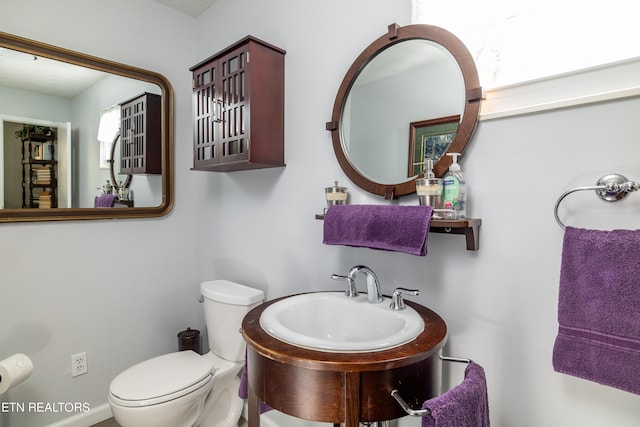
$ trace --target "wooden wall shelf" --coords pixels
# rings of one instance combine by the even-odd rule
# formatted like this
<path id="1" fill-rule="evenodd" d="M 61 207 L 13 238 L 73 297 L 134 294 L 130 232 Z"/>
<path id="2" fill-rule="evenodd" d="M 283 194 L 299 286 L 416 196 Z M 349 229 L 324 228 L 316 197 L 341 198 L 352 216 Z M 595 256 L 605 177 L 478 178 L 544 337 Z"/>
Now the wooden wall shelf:
<path id="1" fill-rule="evenodd" d="M 430 220 L 430 232 L 454 234 L 461 234 L 465 236 L 466 242 L 466 249 L 469 250 L 474 251 L 479 249 L 479 228 L 481 224 L 481 219 L 477 219 L 467 218 L 468 219 L 454 220 Z M 318 214 L 314 217 L 318 220 L 324 220 L 324 214 Z"/>
<path id="2" fill-rule="evenodd" d="M 441 233 L 461 234 L 465 235 L 466 241 L 466 250 L 479 250 L 479 228 L 481 224 L 481 219 L 470 219 L 456 220 L 434 220 L 430 221 L 430 232 Z"/>

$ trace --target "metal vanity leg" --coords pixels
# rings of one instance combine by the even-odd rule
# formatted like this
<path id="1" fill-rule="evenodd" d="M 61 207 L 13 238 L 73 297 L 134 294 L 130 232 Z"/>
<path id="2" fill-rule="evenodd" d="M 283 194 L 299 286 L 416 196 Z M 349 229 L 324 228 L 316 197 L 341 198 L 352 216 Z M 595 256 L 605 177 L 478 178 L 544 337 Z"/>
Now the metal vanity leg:
<path id="1" fill-rule="evenodd" d="M 253 391 L 249 385 L 248 388 L 248 427 L 260 427 L 260 402 L 257 396 Z"/>

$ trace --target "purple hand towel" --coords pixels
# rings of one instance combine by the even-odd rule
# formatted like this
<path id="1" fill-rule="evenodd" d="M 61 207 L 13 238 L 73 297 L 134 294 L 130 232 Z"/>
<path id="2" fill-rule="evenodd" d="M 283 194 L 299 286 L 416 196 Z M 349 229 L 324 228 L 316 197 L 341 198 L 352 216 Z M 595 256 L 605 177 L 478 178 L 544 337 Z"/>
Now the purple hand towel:
<path id="1" fill-rule="evenodd" d="M 96 196 L 94 202 L 94 206 L 95 208 L 104 207 L 114 207 L 115 201 L 117 199 L 117 195 L 103 194 L 99 196 Z"/>
<path id="2" fill-rule="evenodd" d="M 609 231 L 589 230 L 566 227 L 563 245 L 559 289 L 558 319 L 559 329 L 553 351 L 553 366 L 556 371 L 640 395 L 640 261 L 640 230 L 619 230 Z"/>
<path id="3" fill-rule="evenodd" d="M 344 245 L 402 252 L 414 255 L 427 256 L 427 239 L 432 211 L 432 207 L 428 206 L 367 205 L 336 205 L 329 208 L 324 219 L 324 234 L 323 243 L 329 245 Z"/>
<path id="4" fill-rule="evenodd" d="M 243 370 L 241 376 L 240 383 L 238 391 L 238 396 L 245 401 L 248 397 L 248 393 L 247 362 L 246 351 L 245 354 L 245 358 Z M 260 413 L 263 413 L 273 409 L 264 403 L 265 402 L 260 401 Z"/>
<path id="5" fill-rule="evenodd" d="M 422 417 L 422 427 L 490 427 L 490 422 L 486 379 L 483 367 L 471 361 L 465 370 L 465 378 L 462 383 L 443 394 L 439 396 L 424 402 L 422 408 L 430 411 L 430 413 Z"/>

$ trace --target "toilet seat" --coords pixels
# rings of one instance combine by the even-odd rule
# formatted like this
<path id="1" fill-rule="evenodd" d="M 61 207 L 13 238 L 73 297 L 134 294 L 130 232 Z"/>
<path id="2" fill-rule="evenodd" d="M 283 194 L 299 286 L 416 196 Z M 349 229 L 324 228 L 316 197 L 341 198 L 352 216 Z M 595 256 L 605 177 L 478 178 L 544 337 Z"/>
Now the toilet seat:
<path id="1" fill-rule="evenodd" d="M 140 363 L 124 371 L 111 382 L 110 389 L 110 400 L 117 405 L 128 407 L 140 407 L 154 405 L 173 400 L 206 386 L 212 382 L 215 368 L 213 360 L 202 356 L 192 351 L 182 351 L 159 356 Z"/>

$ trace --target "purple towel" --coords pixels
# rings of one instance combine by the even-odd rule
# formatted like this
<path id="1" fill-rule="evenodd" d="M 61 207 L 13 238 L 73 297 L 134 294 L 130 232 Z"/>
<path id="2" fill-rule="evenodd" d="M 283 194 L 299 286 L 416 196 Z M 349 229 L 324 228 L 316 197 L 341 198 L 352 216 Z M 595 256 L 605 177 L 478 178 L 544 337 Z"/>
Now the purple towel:
<path id="1" fill-rule="evenodd" d="M 323 243 L 330 245 L 344 245 L 402 252 L 414 255 L 427 256 L 427 239 L 432 211 L 432 207 L 428 206 L 367 205 L 336 205 L 329 208 L 324 219 L 324 236 Z"/>
<path id="2" fill-rule="evenodd" d="M 246 400 L 248 397 L 248 389 L 247 366 L 247 362 L 246 351 L 245 353 L 245 358 L 244 365 L 241 376 L 241 381 L 239 386 L 238 395 L 241 399 Z M 264 403 L 265 402 L 260 401 L 260 413 L 263 413 L 273 409 Z"/>
<path id="3" fill-rule="evenodd" d="M 422 417 L 422 427 L 490 427 L 486 378 L 483 368 L 472 361 L 465 369 L 465 378 L 462 383 L 443 394 L 425 402 L 421 408 L 429 410 L 431 413 Z"/>
<path id="4" fill-rule="evenodd" d="M 559 330 L 553 350 L 553 366 L 556 371 L 634 393 L 640 394 L 640 261 L 640 230 L 619 230 L 609 231 L 589 230 L 566 227 L 563 245 L 560 277 L 558 313 Z"/>
<path id="5" fill-rule="evenodd" d="M 94 206 L 95 208 L 104 207 L 114 207 L 115 201 L 117 199 L 117 195 L 103 194 L 99 196 L 96 196 L 94 202 Z"/>

